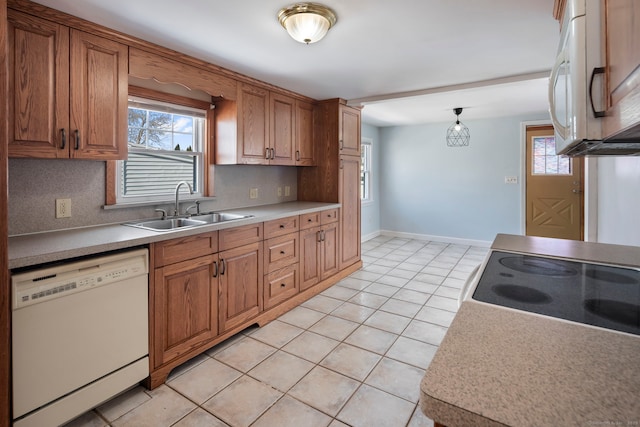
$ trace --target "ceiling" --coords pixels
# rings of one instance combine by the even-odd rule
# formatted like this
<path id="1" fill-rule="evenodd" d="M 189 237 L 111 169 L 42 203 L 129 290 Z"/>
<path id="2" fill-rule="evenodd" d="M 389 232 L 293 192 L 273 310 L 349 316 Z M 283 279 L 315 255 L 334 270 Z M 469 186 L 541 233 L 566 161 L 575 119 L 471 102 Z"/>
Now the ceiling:
<path id="1" fill-rule="evenodd" d="M 364 105 L 362 121 L 378 126 L 401 125 L 454 120 L 453 107 L 465 107 L 460 120 L 468 120 L 547 111 L 547 75 L 553 63 L 559 38 L 559 26 L 552 16 L 553 0 L 318 0 L 336 12 L 338 21 L 322 41 L 309 45 L 295 42 L 278 23 L 277 12 L 294 2 L 284 0 L 112 0 L 34 0 L 37 2 L 80 17 L 316 99 L 342 97 L 354 105 Z"/>

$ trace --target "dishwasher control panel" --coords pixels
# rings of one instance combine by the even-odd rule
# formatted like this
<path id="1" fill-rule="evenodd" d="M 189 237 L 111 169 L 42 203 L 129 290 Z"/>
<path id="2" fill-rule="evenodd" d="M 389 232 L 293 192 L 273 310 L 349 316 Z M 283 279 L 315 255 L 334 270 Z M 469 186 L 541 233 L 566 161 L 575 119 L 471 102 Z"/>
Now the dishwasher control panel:
<path id="1" fill-rule="evenodd" d="M 135 277 L 148 273 L 148 263 L 146 250 L 122 253 L 121 255 L 93 258 L 89 260 L 72 262 L 68 264 L 16 274 L 12 276 L 13 310 L 86 290 Z"/>

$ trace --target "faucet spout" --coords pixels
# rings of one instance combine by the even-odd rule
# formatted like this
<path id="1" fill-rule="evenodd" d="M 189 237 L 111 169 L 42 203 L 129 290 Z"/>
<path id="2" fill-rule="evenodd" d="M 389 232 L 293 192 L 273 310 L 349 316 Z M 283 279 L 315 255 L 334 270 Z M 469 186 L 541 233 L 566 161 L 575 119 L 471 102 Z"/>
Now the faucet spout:
<path id="1" fill-rule="evenodd" d="M 179 214 L 179 191 L 182 185 L 186 185 L 188 187 L 189 193 L 189 194 L 193 194 L 193 190 L 192 187 L 188 182 L 184 181 L 180 181 L 177 185 L 175 189 L 175 201 L 174 216 L 178 216 Z"/>

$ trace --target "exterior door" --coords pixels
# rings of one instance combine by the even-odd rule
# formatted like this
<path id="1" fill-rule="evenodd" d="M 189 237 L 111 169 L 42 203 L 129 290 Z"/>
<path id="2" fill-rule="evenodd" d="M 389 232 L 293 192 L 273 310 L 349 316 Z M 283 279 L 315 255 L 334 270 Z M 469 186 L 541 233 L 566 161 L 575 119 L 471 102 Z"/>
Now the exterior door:
<path id="1" fill-rule="evenodd" d="M 527 140 L 526 147 L 526 235 L 577 240 L 583 240 L 583 220 L 584 216 L 583 203 L 583 159 L 555 155 L 555 140 L 552 126 L 527 127 L 526 136 Z"/>

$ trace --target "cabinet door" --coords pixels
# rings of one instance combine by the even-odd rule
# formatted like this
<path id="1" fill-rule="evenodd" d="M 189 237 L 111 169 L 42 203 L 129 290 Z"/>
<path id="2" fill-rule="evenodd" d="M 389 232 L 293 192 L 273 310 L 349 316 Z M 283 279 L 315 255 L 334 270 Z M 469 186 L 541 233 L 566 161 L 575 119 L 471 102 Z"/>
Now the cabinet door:
<path id="1" fill-rule="evenodd" d="M 214 254 L 178 263 L 155 269 L 154 283 L 152 292 L 154 308 L 152 312 L 154 317 L 153 344 L 155 367 L 162 365 L 189 351 L 206 343 L 218 335 L 218 280 L 216 276 L 217 268 L 217 258 Z"/>
<path id="2" fill-rule="evenodd" d="M 266 151 L 269 147 L 269 116 L 268 112 L 269 104 L 269 91 L 261 88 L 245 84 L 240 84 L 238 98 L 238 148 L 238 163 L 245 164 L 268 164 L 269 153 Z"/>
<path id="3" fill-rule="evenodd" d="M 608 110 L 604 120 L 604 136 L 607 137 L 628 129 L 629 136 L 637 137 L 640 133 L 640 3 L 636 0 L 605 0 L 604 5 L 605 9 L 605 48 L 607 65 L 606 70 L 607 76 Z"/>
<path id="4" fill-rule="evenodd" d="M 71 157 L 87 159 L 114 160 L 127 158 L 127 126 L 128 108 L 127 104 L 128 84 L 128 46 L 79 31 L 71 30 L 71 85 L 70 89 L 72 146 Z"/>
<path id="5" fill-rule="evenodd" d="M 269 163 L 275 165 L 295 165 L 295 139 L 296 135 L 295 131 L 296 127 L 295 122 L 295 99 L 278 93 L 270 93 L 270 134 Z"/>
<path id="6" fill-rule="evenodd" d="M 220 310 L 219 317 L 221 332 L 227 331 L 258 315 L 263 309 L 263 273 L 262 242 L 258 242 L 219 253 L 220 263 Z"/>
<path id="7" fill-rule="evenodd" d="M 69 156 L 68 144 L 69 138 L 69 28 L 8 9 L 8 74 L 9 80 L 8 105 L 9 157 L 65 158 Z"/>
<path id="8" fill-rule="evenodd" d="M 339 129 L 340 155 L 350 155 L 359 156 L 361 151 L 360 130 L 360 111 L 356 109 L 340 104 Z"/>
<path id="9" fill-rule="evenodd" d="M 311 287 L 320 281 L 320 253 L 321 237 L 320 227 L 314 227 L 300 231 L 300 290 L 302 291 Z"/>
<path id="10" fill-rule="evenodd" d="M 314 137 L 313 131 L 314 127 L 314 105 L 310 103 L 298 100 L 296 103 L 296 152 L 295 157 L 297 166 L 315 166 Z"/>
<path id="11" fill-rule="evenodd" d="M 339 247 L 340 257 L 340 269 L 343 269 L 352 264 L 360 260 L 360 220 L 361 206 L 359 185 L 360 183 L 360 157 L 350 156 L 341 156 L 339 170 L 339 201 L 342 205 L 340 211 L 341 221 Z"/>
<path id="12" fill-rule="evenodd" d="M 338 223 L 335 222 L 322 227 L 321 236 L 321 250 L 320 279 L 323 280 L 335 274 L 339 271 L 339 230 Z"/>

